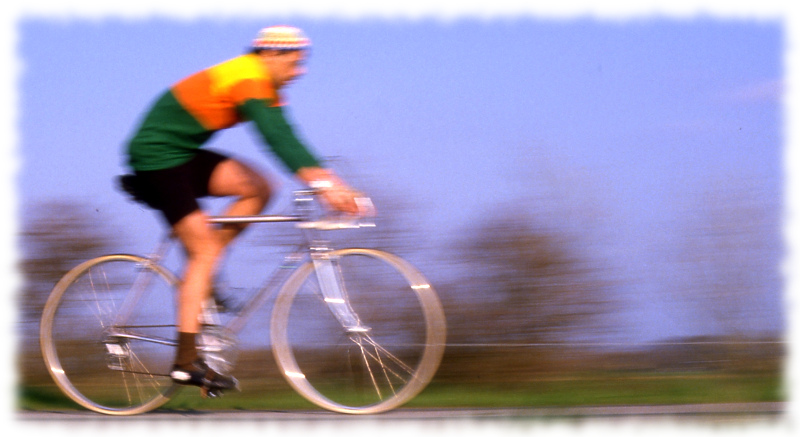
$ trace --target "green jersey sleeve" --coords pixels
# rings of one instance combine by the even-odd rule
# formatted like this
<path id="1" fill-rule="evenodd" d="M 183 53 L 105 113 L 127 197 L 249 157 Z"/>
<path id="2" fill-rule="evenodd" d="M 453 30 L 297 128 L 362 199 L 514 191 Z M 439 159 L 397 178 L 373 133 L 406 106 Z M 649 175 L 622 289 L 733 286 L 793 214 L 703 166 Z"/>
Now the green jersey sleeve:
<path id="1" fill-rule="evenodd" d="M 320 162 L 298 138 L 290 124 L 286 119 L 282 107 L 278 106 L 270 106 L 270 101 L 263 99 L 249 99 L 238 107 L 240 113 L 244 118 L 253 122 L 271 151 L 294 173 L 304 167 L 317 167 L 321 166 Z"/>

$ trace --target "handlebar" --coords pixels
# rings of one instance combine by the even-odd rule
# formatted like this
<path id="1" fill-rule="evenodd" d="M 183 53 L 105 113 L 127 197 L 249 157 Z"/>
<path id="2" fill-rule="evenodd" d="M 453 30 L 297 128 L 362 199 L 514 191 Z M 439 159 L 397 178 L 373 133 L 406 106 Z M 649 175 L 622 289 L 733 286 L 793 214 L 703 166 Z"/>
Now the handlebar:
<path id="1" fill-rule="evenodd" d="M 345 216 L 341 217 L 330 216 L 317 220 L 308 220 L 301 216 L 261 215 L 253 215 L 251 216 L 212 216 L 208 218 L 208 223 L 219 224 L 267 223 L 292 222 L 297 222 L 296 227 L 302 229 L 332 230 L 341 229 L 353 229 L 367 227 L 375 227 L 374 223 L 358 216 L 354 218 Z"/>
<path id="2" fill-rule="evenodd" d="M 272 223 L 289 222 L 297 222 L 296 227 L 302 229 L 330 230 L 345 229 L 353 229 L 376 226 L 371 218 L 374 213 L 374 208 L 371 199 L 365 197 L 356 199 L 356 203 L 365 214 L 357 216 L 347 215 L 334 215 L 327 211 L 319 217 L 313 218 L 308 203 L 319 194 L 313 190 L 300 190 L 294 192 L 295 198 L 295 208 L 299 214 L 289 215 L 259 215 L 237 216 L 212 216 L 208 218 L 208 222 L 214 224 Z"/>
<path id="3" fill-rule="evenodd" d="M 342 218 L 325 219 L 312 221 L 306 221 L 298 223 L 295 227 L 302 229 L 330 230 L 347 229 L 355 229 L 367 227 L 375 227 L 374 222 L 369 222 L 360 218 L 351 219 L 353 218 L 342 217 Z"/>

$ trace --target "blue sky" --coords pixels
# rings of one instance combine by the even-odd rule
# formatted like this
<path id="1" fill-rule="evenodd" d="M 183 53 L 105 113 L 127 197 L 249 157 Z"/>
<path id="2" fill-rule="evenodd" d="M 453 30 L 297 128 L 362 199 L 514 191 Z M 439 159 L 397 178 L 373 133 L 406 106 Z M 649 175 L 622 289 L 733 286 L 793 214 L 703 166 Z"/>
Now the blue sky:
<path id="1" fill-rule="evenodd" d="M 663 262 L 686 215 L 710 188 L 731 183 L 757 191 L 769 210 L 767 261 L 758 326 L 770 330 L 783 328 L 780 270 L 787 113 L 782 105 L 789 33 L 785 22 L 775 18 L 645 15 L 620 19 L 585 16 L 555 17 L 546 13 L 493 18 L 465 17 L 450 20 L 381 18 L 354 19 L 273 16 L 179 19 L 168 16 L 130 18 L 112 14 L 92 19 L 29 15 L 18 20 L 15 53 L 21 63 L 17 79 L 17 173 L 12 181 L 19 211 L 36 200 L 67 197 L 91 201 L 102 215 L 146 237 L 132 251 L 149 250 L 162 228 L 151 213 L 126 202 L 109 184 L 123 170 L 121 148 L 145 108 L 166 86 L 190 73 L 240 54 L 260 27 L 282 21 L 303 27 L 315 43 L 308 74 L 287 91 L 291 114 L 303 136 L 323 156 L 343 157 L 345 172 L 381 191 L 400 192 L 415 205 L 417 225 L 430 231 L 420 248 L 436 252 L 500 205 L 515 202 L 532 211 L 569 221 L 564 226 L 590 227 L 602 235 L 591 256 L 613 261 L 614 270 L 628 281 L 618 292 L 626 300 L 633 341 L 696 333 L 706 328 L 669 295 L 670 264 Z M 292 185 L 245 127 L 218 135 L 212 146 L 257 163 L 281 180 L 287 190 Z M 561 199 L 552 203 L 530 203 L 545 194 Z"/>

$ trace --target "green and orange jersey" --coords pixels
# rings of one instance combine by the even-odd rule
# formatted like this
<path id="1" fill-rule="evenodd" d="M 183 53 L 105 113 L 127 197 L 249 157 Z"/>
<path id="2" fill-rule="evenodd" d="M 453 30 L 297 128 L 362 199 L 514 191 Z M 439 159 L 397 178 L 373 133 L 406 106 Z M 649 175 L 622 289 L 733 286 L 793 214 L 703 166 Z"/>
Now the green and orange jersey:
<path id="1" fill-rule="evenodd" d="M 224 62 L 194 74 L 178 82 L 159 98 L 147 114 L 138 130 L 128 145 L 129 164 L 134 170 L 143 171 L 163 169 L 177 166 L 190 160 L 197 149 L 207 142 L 217 131 L 228 128 L 245 121 L 252 121 L 270 148 L 293 173 L 304 167 L 317 167 L 320 163 L 299 140 L 284 115 L 282 99 L 272 84 L 267 71 L 256 55 L 248 54 Z"/>

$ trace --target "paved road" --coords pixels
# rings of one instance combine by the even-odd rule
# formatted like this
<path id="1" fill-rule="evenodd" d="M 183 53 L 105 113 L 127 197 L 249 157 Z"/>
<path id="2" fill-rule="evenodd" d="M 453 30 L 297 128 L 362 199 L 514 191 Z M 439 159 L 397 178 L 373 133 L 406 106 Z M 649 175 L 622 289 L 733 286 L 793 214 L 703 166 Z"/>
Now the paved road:
<path id="1" fill-rule="evenodd" d="M 300 411 L 175 411 L 156 411 L 141 416 L 118 418 L 85 411 L 56 412 L 38 411 L 24 411 L 16 413 L 16 418 L 23 422 L 38 421 L 130 420 L 141 421 L 173 421 L 256 420 L 279 421 L 357 421 L 361 420 L 380 421 L 488 419 L 572 419 L 677 418 L 704 421 L 777 421 L 783 417 L 788 407 L 784 402 L 767 403 L 695 404 L 686 405 L 640 406 L 554 407 L 544 408 L 462 409 L 401 409 L 378 415 L 364 416 L 343 415 L 320 410 Z"/>
<path id="2" fill-rule="evenodd" d="M 798 435 L 783 403 L 757 403 L 753 404 L 681 405 L 677 406 L 631 406 L 556 408 L 477 409 L 402 409 L 373 416 L 352 416 L 320 411 L 229 411 L 153 412 L 141 416 L 117 418 L 84 411 L 67 413 L 47 412 L 20 412 L 10 435 L 28 436 L 41 435 L 68 435 L 115 437 L 207 436 L 220 437 L 357 437 L 361 436 L 442 437 L 536 437 L 574 435 L 626 437 L 717 435 L 720 431 L 746 435 L 778 437 Z"/>

